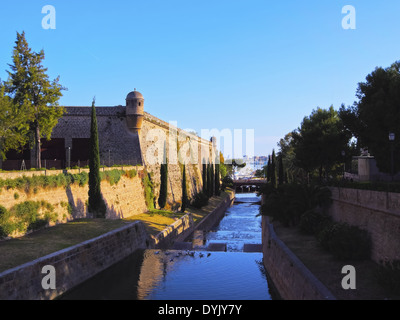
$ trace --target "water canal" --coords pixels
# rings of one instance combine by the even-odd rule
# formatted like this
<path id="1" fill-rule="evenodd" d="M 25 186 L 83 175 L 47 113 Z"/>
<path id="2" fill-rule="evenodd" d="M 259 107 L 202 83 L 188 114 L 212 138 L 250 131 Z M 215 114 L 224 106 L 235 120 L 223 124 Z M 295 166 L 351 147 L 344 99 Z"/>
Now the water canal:
<path id="1" fill-rule="evenodd" d="M 235 204 L 228 210 L 216 229 L 207 234 L 204 249 L 210 243 L 226 243 L 227 252 L 213 252 L 201 249 L 196 251 L 176 250 L 150 250 L 138 251 L 64 295 L 61 299 L 149 300 L 271 300 L 272 298 L 262 260 L 262 252 L 242 252 L 245 246 L 251 244 L 261 244 L 261 217 L 256 217 L 259 211 L 259 197 L 255 194 L 236 194 Z"/>

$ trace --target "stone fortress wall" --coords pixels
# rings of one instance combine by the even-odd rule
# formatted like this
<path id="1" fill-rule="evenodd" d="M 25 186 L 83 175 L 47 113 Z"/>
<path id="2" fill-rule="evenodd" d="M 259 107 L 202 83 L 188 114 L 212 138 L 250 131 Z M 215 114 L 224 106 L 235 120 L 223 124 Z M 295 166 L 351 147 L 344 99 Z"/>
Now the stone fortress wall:
<path id="1" fill-rule="evenodd" d="M 186 171 L 188 194 L 193 196 L 202 189 L 202 180 L 201 169 L 203 161 L 214 163 L 215 156 L 215 146 L 212 141 L 206 140 L 176 127 L 144 111 L 144 98 L 137 90 L 128 94 L 126 101 L 126 106 L 104 107 L 96 107 L 96 113 L 98 125 L 100 157 L 101 164 L 108 165 L 118 164 L 131 165 L 143 165 L 147 171 L 151 173 L 157 199 L 159 190 L 161 161 L 167 158 L 169 179 L 168 203 L 172 206 L 180 203 L 182 194 L 182 163 L 186 163 Z M 52 132 L 52 139 L 65 139 L 65 148 L 71 153 L 65 157 L 75 160 L 87 160 L 85 144 L 88 148 L 88 141 L 90 137 L 91 107 L 66 107 L 66 113 L 59 121 Z"/>

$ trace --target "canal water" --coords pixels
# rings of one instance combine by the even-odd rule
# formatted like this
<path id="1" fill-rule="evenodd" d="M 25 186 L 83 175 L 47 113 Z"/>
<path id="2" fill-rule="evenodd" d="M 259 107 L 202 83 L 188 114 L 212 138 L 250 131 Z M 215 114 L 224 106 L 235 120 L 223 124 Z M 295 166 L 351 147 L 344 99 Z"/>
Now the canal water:
<path id="1" fill-rule="evenodd" d="M 261 244 L 261 218 L 257 217 L 260 198 L 255 194 L 237 194 L 235 204 L 229 209 L 217 228 L 207 234 L 204 249 L 194 251 L 178 250 L 148 250 L 138 251 L 64 295 L 61 299 L 126 300 L 268 300 L 272 299 L 265 270 L 263 265 L 261 252 L 242 252 L 246 244 Z M 227 252 L 212 252 L 206 250 L 208 243 L 226 243 Z"/>

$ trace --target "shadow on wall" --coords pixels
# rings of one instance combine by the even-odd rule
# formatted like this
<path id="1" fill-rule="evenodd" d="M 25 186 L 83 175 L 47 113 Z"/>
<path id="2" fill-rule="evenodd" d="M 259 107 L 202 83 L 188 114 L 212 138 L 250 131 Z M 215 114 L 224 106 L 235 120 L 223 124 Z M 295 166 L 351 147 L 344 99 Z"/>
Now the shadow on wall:
<path id="1" fill-rule="evenodd" d="M 85 205 L 81 199 L 78 199 L 75 204 L 75 202 L 73 194 L 70 187 L 66 187 L 66 193 L 68 200 L 69 205 L 71 206 L 72 210 L 71 214 L 73 219 L 89 218 L 89 214 Z"/>
<path id="2" fill-rule="evenodd" d="M 74 196 L 72 192 L 70 187 L 66 187 L 66 193 L 68 200 L 68 202 L 72 210 L 71 211 L 71 215 L 74 220 L 76 219 L 89 218 L 93 218 L 93 215 L 88 212 L 87 207 L 80 198 L 75 202 Z M 123 219 L 124 217 L 122 210 L 122 209 L 117 210 L 114 206 L 114 205 L 109 206 L 107 202 L 103 197 L 104 200 L 106 205 L 106 218 L 109 219 Z"/>

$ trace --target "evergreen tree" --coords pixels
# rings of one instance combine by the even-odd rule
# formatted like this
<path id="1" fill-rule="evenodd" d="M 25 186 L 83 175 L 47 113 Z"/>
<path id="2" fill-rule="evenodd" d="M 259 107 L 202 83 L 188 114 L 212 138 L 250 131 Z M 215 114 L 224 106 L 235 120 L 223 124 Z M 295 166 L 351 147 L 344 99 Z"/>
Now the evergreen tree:
<path id="1" fill-rule="evenodd" d="M 189 201 L 188 200 L 187 190 L 186 179 L 186 170 L 185 165 L 183 165 L 183 169 L 182 186 L 182 201 L 181 212 L 185 212 L 187 205 Z"/>
<path id="2" fill-rule="evenodd" d="M 207 170 L 207 164 L 203 163 L 202 175 L 203 185 L 203 191 L 204 195 L 208 195 L 208 190 L 207 175 L 208 177 Z"/>
<path id="3" fill-rule="evenodd" d="M 11 71 L 7 71 L 9 76 L 8 80 L 5 83 L 6 91 L 12 96 L 15 103 L 25 110 L 29 119 L 30 135 L 35 138 L 33 140 L 35 148 L 34 152 L 36 159 L 36 168 L 41 168 L 41 138 L 50 139 L 53 128 L 57 124 L 59 119 L 64 113 L 64 108 L 58 106 L 58 101 L 62 95 L 61 91 L 66 89 L 59 84 L 59 77 L 51 81 L 46 73 L 48 69 L 43 67 L 42 62 L 45 57 L 43 49 L 38 53 L 32 51 L 25 38 L 25 32 L 21 34 L 17 33 L 17 39 L 13 54 L 13 65 L 9 64 Z"/>
<path id="4" fill-rule="evenodd" d="M 280 154 L 279 159 L 279 176 L 278 174 L 279 185 L 282 185 L 285 181 L 285 177 L 283 165 L 282 157 Z"/>
<path id="5" fill-rule="evenodd" d="M 274 148 L 272 153 L 271 160 L 271 183 L 274 188 L 277 188 L 277 173 L 276 162 L 276 158 Z"/>
<path id="6" fill-rule="evenodd" d="M 101 190 L 100 162 L 99 151 L 98 129 L 95 105 L 94 98 L 92 103 L 91 122 L 90 136 L 89 159 L 89 172 L 88 211 L 96 217 L 101 218 L 105 218 L 106 209 L 106 205 L 102 197 Z"/>
<path id="7" fill-rule="evenodd" d="M 5 95 L 5 87 L 0 84 L 0 158 L 5 159 L 5 156 L 8 150 L 12 149 L 21 151 L 28 141 L 27 136 L 29 128 L 27 124 L 27 115 L 24 108 L 15 104 L 11 98 Z"/>
<path id="8" fill-rule="evenodd" d="M 267 182 L 270 182 L 271 180 L 272 175 L 271 166 L 271 157 L 269 154 L 268 158 L 267 167 Z"/>
<path id="9" fill-rule="evenodd" d="M 207 167 L 207 194 L 209 198 L 213 196 L 213 181 L 211 165 L 210 162 Z"/>
<path id="10" fill-rule="evenodd" d="M 221 165 L 217 164 L 215 166 L 215 194 L 216 196 L 220 196 L 221 192 L 220 177 L 220 166 Z"/>
<path id="11" fill-rule="evenodd" d="M 168 192 L 168 162 L 161 164 L 160 173 L 161 178 L 160 187 L 160 192 L 158 200 L 159 207 L 162 209 L 165 208 L 167 202 Z"/>

